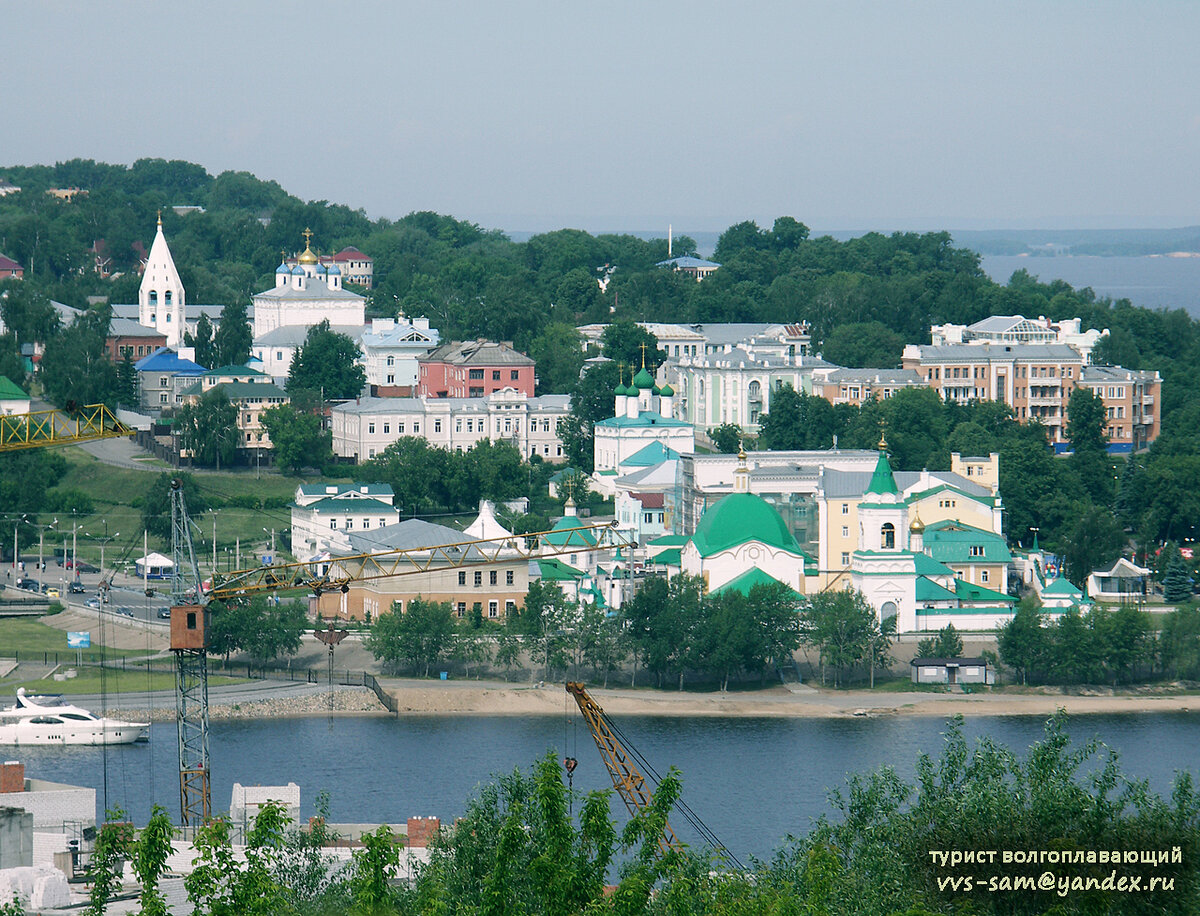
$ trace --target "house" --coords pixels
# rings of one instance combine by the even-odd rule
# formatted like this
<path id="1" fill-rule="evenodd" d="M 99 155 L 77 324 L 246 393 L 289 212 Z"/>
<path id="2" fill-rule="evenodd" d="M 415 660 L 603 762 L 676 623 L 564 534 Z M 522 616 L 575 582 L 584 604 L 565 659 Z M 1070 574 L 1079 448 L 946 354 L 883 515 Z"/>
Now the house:
<path id="1" fill-rule="evenodd" d="M 690 256 L 680 256 L 656 263 L 659 268 L 669 268 L 700 281 L 714 272 L 722 266 L 718 263 Z"/>
<path id="2" fill-rule="evenodd" d="M 1097 570 L 1088 575 L 1086 592 L 1093 600 L 1123 602 L 1143 600 L 1150 590 L 1151 569 L 1141 567 L 1128 559 L 1121 557 L 1108 570 Z"/>
<path id="3" fill-rule="evenodd" d="M 412 552 L 406 574 L 370 579 L 355 579 L 344 592 L 323 593 L 314 602 L 320 616 L 371 621 L 383 613 L 403 613 L 411 601 L 418 598 L 428 601 L 448 602 L 457 617 L 463 618 L 478 610 L 482 617 L 499 621 L 522 605 L 529 586 L 529 563 L 523 554 L 502 555 L 487 563 L 481 562 L 490 557 L 469 545 L 475 538 L 455 529 L 417 519 L 409 519 L 383 528 L 350 534 L 350 553 L 379 553 L 400 549 Z M 332 575 L 359 572 L 361 560 L 341 570 L 338 563 L 351 563 L 334 555 Z M 435 549 L 446 545 L 458 545 L 452 550 Z"/>
<path id="4" fill-rule="evenodd" d="M 156 410 L 173 409 L 183 405 L 183 392 L 192 386 L 206 370 L 193 360 L 194 351 L 190 348 L 183 348 L 178 352 L 161 346 L 135 363 L 138 374 L 141 404 L 144 408 Z"/>
<path id="5" fill-rule="evenodd" d="M 1103 401 L 1106 423 L 1103 431 L 1108 441 L 1108 453 L 1113 454 L 1126 454 L 1146 449 L 1157 437 L 1160 430 L 1161 376 L 1154 370 L 1137 371 L 1116 367 L 1086 365 L 1083 368 L 1079 386 L 1089 389 Z"/>
<path id="6" fill-rule="evenodd" d="M 301 484 L 297 489 L 291 511 L 292 551 L 296 556 L 305 558 L 327 552 L 349 553 L 351 534 L 381 529 L 400 522 L 399 510 L 394 506 L 394 491 L 386 484 L 351 483 L 347 484 Z"/>
<path id="7" fill-rule="evenodd" d="M 349 245 L 333 255 L 318 255 L 317 263 L 328 271 L 336 266 L 341 283 L 352 283 L 370 289 L 373 284 L 373 259 L 355 247 Z M 299 264 L 298 255 L 284 259 L 283 265 L 293 268 Z"/>
<path id="8" fill-rule="evenodd" d="M 28 414 L 30 410 L 31 399 L 21 388 L 8 378 L 0 375 L 0 415 Z"/>
<path id="9" fill-rule="evenodd" d="M 593 427 L 594 445 L 594 487 L 606 495 L 614 494 L 613 479 L 624 471 L 632 469 L 625 464 L 648 448 L 659 458 L 647 459 L 653 462 L 695 452 L 695 432 L 692 425 L 674 417 L 674 390 L 669 385 L 659 388 L 645 366 L 632 378 L 629 387 L 620 382 L 614 392 L 614 417 L 597 422 Z"/>
<path id="10" fill-rule="evenodd" d="M 857 406 L 871 399 L 884 400 L 905 389 L 926 387 L 924 380 L 913 370 L 889 370 L 866 368 L 832 368 L 814 371 L 812 378 L 812 394 L 822 397 L 834 404 L 852 404 Z"/>
<path id="11" fill-rule="evenodd" d="M 370 329 L 362 332 L 359 342 L 368 386 L 372 397 L 407 397 L 416 394 L 418 379 L 418 360 L 438 347 L 440 336 L 438 330 L 430 328 L 428 318 L 421 317 L 410 320 L 372 319 Z"/>
<path id="12" fill-rule="evenodd" d="M 307 328 L 326 320 L 333 326 L 362 328 L 365 324 L 365 298 L 344 288 L 342 272 L 336 263 L 327 267 L 311 249 L 312 231 L 305 230 L 306 249 L 292 260 L 284 258 L 276 269 L 274 287 L 253 295 L 253 338 L 256 346 L 270 332 L 282 327 L 295 326 Z"/>
<path id="13" fill-rule="evenodd" d="M 0 280 L 7 279 L 23 279 L 24 269 L 20 263 L 0 253 Z"/>
<path id="14" fill-rule="evenodd" d="M 483 398 L 362 398 L 333 407 L 330 412 L 333 451 L 338 458 L 355 463 L 369 461 L 403 436 L 423 437 L 429 445 L 455 451 L 467 451 L 485 439 L 509 443 L 528 459 L 536 455 L 548 462 L 558 463 L 564 460 L 562 443 L 558 436 L 558 424 L 570 411 L 570 398 L 565 395 L 545 395 L 532 398 L 514 389 L 503 389 Z"/>
<path id="15" fill-rule="evenodd" d="M 237 410 L 238 447 L 242 450 L 254 450 L 256 459 L 262 450 L 269 450 L 273 447 L 266 429 L 261 422 L 262 412 L 272 407 L 288 403 L 290 399 L 286 392 L 267 379 L 263 372 L 244 366 L 225 366 L 202 373 L 196 382 L 181 393 L 184 403 L 197 403 L 202 395 L 213 390 L 221 390 Z"/>
<path id="16" fill-rule="evenodd" d="M 167 346 L 169 338 L 155 328 L 143 325 L 132 319 L 113 317 L 110 321 L 109 330 L 105 345 L 105 349 L 110 360 L 120 362 L 128 357 L 135 362 Z"/>
<path id="17" fill-rule="evenodd" d="M 990 685 L 995 683 L 995 672 L 984 658 L 928 658 L 918 657 L 910 661 L 912 684 L 981 684 Z"/>
<path id="18" fill-rule="evenodd" d="M 428 355 L 418 358 L 417 394 L 422 397 L 441 398 L 482 398 L 509 387 L 534 398 L 536 382 L 534 360 L 515 350 L 509 342 L 491 342 L 484 339 L 472 341 L 448 343 L 431 350 Z"/>

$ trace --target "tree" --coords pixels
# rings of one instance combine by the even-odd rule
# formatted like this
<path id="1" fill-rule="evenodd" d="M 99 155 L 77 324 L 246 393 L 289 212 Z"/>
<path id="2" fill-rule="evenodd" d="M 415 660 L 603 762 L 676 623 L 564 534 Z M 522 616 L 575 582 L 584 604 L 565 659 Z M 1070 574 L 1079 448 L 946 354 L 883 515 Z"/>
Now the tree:
<path id="1" fill-rule="evenodd" d="M 196 363 L 206 368 L 217 368 L 219 364 L 214 363 L 215 345 L 211 320 L 203 312 L 198 320 L 195 333 L 186 332 L 184 336 L 184 342 L 186 346 L 194 348 Z"/>
<path id="2" fill-rule="evenodd" d="M 893 331 L 879 321 L 843 324 L 834 328 L 826 337 L 821 348 L 821 357 L 840 366 L 891 369 L 899 365 L 901 355 L 906 341 L 904 336 Z"/>
<path id="3" fill-rule="evenodd" d="M 1179 608 L 1164 617 L 1159 643 L 1164 671 L 1177 678 L 1195 678 L 1200 675 L 1200 608 L 1193 603 Z"/>
<path id="4" fill-rule="evenodd" d="M 15 335 L 11 333 L 0 334 L 0 375 L 7 378 L 19 387 L 24 387 L 26 379 L 25 365 L 20 353 L 19 344 Z"/>
<path id="5" fill-rule="evenodd" d="M 539 386 L 539 393 L 569 393 L 577 384 L 585 356 L 581 344 L 582 338 L 576 329 L 570 324 L 556 322 L 548 325 L 530 342 L 528 354 L 536 363 Z M 595 288 L 595 281 L 588 278 L 588 282 Z"/>
<path id="6" fill-rule="evenodd" d="M 211 368 L 243 365 L 249 357 L 253 340 L 248 321 L 245 303 L 240 298 L 226 306 L 223 310 L 220 324 L 213 337 L 211 360 L 214 364 Z"/>
<path id="7" fill-rule="evenodd" d="M 643 365 L 652 376 L 666 359 L 666 354 L 658 348 L 658 338 L 651 332 L 630 320 L 619 320 L 608 325 L 602 335 L 602 351 L 604 356 L 625 367 L 631 378 Z"/>
<path id="8" fill-rule="evenodd" d="M 869 672 L 869 687 L 873 689 L 876 669 L 888 669 L 893 661 L 890 653 L 890 649 L 897 635 L 897 618 L 893 615 L 881 622 L 877 622 L 869 636 L 868 643 L 867 660 Z"/>
<path id="9" fill-rule="evenodd" d="M 40 373 L 47 398 L 60 407 L 114 402 L 117 395 L 117 368 L 108 357 L 106 346 L 109 323 L 109 309 L 92 309 L 82 314 L 67 328 L 47 342 L 40 368 Z"/>
<path id="10" fill-rule="evenodd" d="M 391 613 L 379 615 L 364 645 L 377 659 L 394 670 L 404 662 L 416 672 L 423 669 L 426 678 L 432 666 L 449 648 L 453 639 L 454 625 L 449 602 L 427 601 L 418 597 L 409 601 L 407 610 L 393 609 Z"/>
<path id="11" fill-rule="evenodd" d="M 127 819 L 126 813 L 119 808 L 107 811 L 107 816 L 97 835 L 94 848 L 89 862 L 88 877 L 92 885 L 88 905 L 83 912 L 89 916 L 104 916 L 109 903 L 120 889 L 122 883 L 121 874 L 123 861 L 128 858 L 134 842 L 133 825 Z"/>
<path id="12" fill-rule="evenodd" d="M 807 598 L 801 613 L 801 641 L 818 649 L 822 667 L 822 681 L 826 664 L 833 668 L 835 688 L 840 686 L 842 672 L 868 657 L 873 634 L 877 624 L 875 611 L 862 593 L 852 589 L 822 592 Z"/>
<path id="13" fill-rule="evenodd" d="M 195 462 L 202 466 L 215 466 L 218 470 L 224 463 L 227 467 L 236 455 L 239 443 L 237 407 L 231 403 L 221 386 L 215 386 L 202 394 L 197 403 L 185 405 L 177 414 L 175 427 L 178 432 L 181 451 L 187 451 Z"/>
<path id="14" fill-rule="evenodd" d="M 1104 433 L 1106 418 L 1103 398 L 1087 388 L 1080 386 L 1073 390 L 1068 401 L 1066 434 L 1072 445 L 1073 453 L 1070 459 L 1070 466 L 1078 476 L 1085 491 L 1095 503 L 1102 505 L 1110 505 L 1113 499 L 1114 487 L 1114 471 L 1112 463 L 1107 454 L 1107 439 Z"/>
<path id="15" fill-rule="evenodd" d="M 309 627 L 305 605 L 295 600 L 284 602 L 273 601 L 262 595 L 257 595 L 247 599 L 227 602 L 223 605 L 214 605 L 209 632 L 209 648 L 212 653 L 227 656 L 241 651 L 258 662 L 269 662 L 281 656 L 293 655 L 300 650 L 302 633 Z"/>
<path id="16" fill-rule="evenodd" d="M 167 859 L 173 852 L 171 841 L 175 832 L 169 814 L 160 805 L 154 804 L 150 818 L 133 845 L 132 863 L 141 887 L 141 901 L 140 916 L 166 916 L 169 912 L 165 898 L 158 888 L 159 880 L 166 867 Z"/>
<path id="17" fill-rule="evenodd" d="M 229 820 L 217 817 L 198 828 L 194 841 L 197 854 L 193 869 L 183 880 L 194 910 L 216 916 L 266 916 L 287 912 L 287 891 L 276 877 L 284 850 L 284 843 L 288 817 L 281 804 L 273 801 L 264 804 L 259 810 L 245 840 L 244 858 L 234 855 Z"/>
<path id="18" fill-rule="evenodd" d="M 704 605 L 705 584 L 700 577 L 683 574 L 673 577 L 669 582 L 658 577 L 645 582 L 631 601 L 620 609 L 631 640 L 645 667 L 655 674 L 658 686 L 662 686 L 665 676 L 677 673 L 679 686 L 682 690 L 684 673 Z"/>
<path id="19" fill-rule="evenodd" d="M 1001 661 L 1010 668 L 1020 671 L 1022 685 L 1026 684 L 1031 671 L 1035 670 L 1044 662 L 1048 647 L 1048 640 L 1041 613 L 1041 603 L 1036 595 L 1030 595 L 1019 602 L 1014 616 L 1001 627 L 998 637 L 998 645 Z"/>
<path id="20" fill-rule="evenodd" d="M 760 437 L 763 447 L 769 450 L 801 450 L 830 448 L 836 427 L 833 407 L 827 400 L 803 392 L 797 393 L 789 384 L 770 392 L 769 411 L 760 417 Z"/>
<path id="21" fill-rule="evenodd" d="M 173 480 L 179 480 L 182 489 L 184 502 L 189 514 L 196 515 L 209 508 L 208 500 L 202 493 L 194 477 L 186 472 L 174 473 L 162 472 L 143 493 L 141 524 L 147 532 L 160 538 L 167 539 L 171 538 L 170 495 Z"/>
<path id="22" fill-rule="evenodd" d="M 270 438 L 277 463 L 290 473 L 297 474 L 305 467 L 321 467 L 332 459 L 331 433 L 324 429 L 320 417 L 310 413 L 303 413 L 288 405 L 278 405 L 262 412 L 260 419 Z"/>
<path id="23" fill-rule="evenodd" d="M 1192 581 L 1181 553 L 1177 550 L 1173 550 L 1173 555 L 1169 561 L 1162 581 L 1163 593 L 1163 600 L 1168 603 L 1175 604 L 1187 601 L 1192 597 Z"/>
<path id="24" fill-rule="evenodd" d="M 308 329 L 305 342 L 297 351 L 292 361 L 286 386 L 289 393 L 302 390 L 323 392 L 324 399 L 349 399 L 359 396 L 366 383 L 365 371 L 360 362 L 361 354 L 356 343 L 347 335 L 332 331 L 328 319 Z"/>
<path id="25" fill-rule="evenodd" d="M 139 403 L 139 380 L 136 368 L 130 354 L 126 351 L 117 367 L 116 372 L 115 395 L 118 403 L 130 407 L 137 407 Z"/>
<path id="26" fill-rule="evenodd" d="M 555 583 L 538 579 L 531 582 L 522 608 L 516 613 L 515 630 L 526 637 L 526 646 L 532 661 L 543 666 L 544 678 L 549 679 L 553 670 L 565 668 L 569 660 L 569 642 L 567 628 L 575 624 L 578 616 L 578 608 Z M 510 620 L 509 625 L 515 624 Z"/>
<path id="27" fill-rule="evenodd" d="M 740 425 L 733 423 L 725 423 L 709 430 L 708 434 L 718 451 L 723 454 L 733 454 L 739 452 L 742 448 L 745 434 Z"/>
<path id="28" fill-rule="evenodd" d="M 614 416 L 615 390 L 619 380 L 616 361 L 592 365 L 577 382 L 572 391 L 570 412 L 558 425 L 558 435 L 564 446 L 564 452 L 570 465 L 590 473 L 594 467 L 594 439 L 593 428 L 595 423 Z"/>

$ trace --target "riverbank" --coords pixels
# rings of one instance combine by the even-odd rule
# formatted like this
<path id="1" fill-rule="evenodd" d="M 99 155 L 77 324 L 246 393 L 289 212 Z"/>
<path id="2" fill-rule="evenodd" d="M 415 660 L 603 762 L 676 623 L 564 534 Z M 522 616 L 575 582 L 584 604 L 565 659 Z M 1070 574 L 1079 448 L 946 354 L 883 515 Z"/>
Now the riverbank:
<path id="1" fill-rule="evenodd" d="M 297 717 L 333 714 L 341 716 L 352 715 L 390 714 L 371 689 L 358 687 L 340 687 L 331 694 L 327 691 L 314 692 L 304 695 L 280 696 L 229 703 L 209 702 L 209 720 L 262 719 Z M 106 716 L 134 721 L 174 721 L 177 714 L 174 706 L 155 705 L 148 708 L 108 709 Z"/>
<path id="2" fill-rule="evenodd" d="M 610 715 L 827 718 L 900 716 L 1050 716 L 1062 707 L 1071 715 L 1200 711 L 1200 694 L 1183 692 L 1132 692 L 1127 694 L 1067 695 L 1060 692 L 966 693 L 839 691 L 802 688 L 797 691 L 780 686 L 752 692 L 714 693 L 588 688 L 594 700 Z M 402 715 L 551 715 L 574 714 L 575 705 L 560 683 L 522 686 L 497 682 L 454 682 L 434 685 L 418 681 L 386 681 L 382 684 Z"/>

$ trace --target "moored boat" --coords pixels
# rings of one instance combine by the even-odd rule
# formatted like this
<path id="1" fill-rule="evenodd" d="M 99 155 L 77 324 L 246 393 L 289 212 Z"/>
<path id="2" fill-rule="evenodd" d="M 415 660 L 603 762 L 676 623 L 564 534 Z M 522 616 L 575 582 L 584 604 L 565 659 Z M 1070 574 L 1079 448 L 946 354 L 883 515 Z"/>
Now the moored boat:
<path id="1" fill-rule="evenodd" d="M 149 724 L 98 717 L 86 709 L 63 702 L 60 697 L 41 697 L 27 695 L 24 688 L 18 688 L 15 705 L 0 709 L 0 745 L 92 745 L 133 743 L 146 737 Z"/>

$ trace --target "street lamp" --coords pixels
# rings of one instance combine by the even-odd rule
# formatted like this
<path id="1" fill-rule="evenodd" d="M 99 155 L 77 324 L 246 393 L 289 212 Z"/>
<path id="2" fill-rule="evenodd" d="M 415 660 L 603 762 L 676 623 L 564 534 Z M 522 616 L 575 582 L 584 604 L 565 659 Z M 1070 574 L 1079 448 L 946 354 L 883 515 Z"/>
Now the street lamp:
<path id="1" fill-rule="evenodd" d="M 270 542 L 272 558 L 274 558 L 275 550 L 275 528 L 268 529 L 264 527 L 262 531 L 270 535 Z"/>

